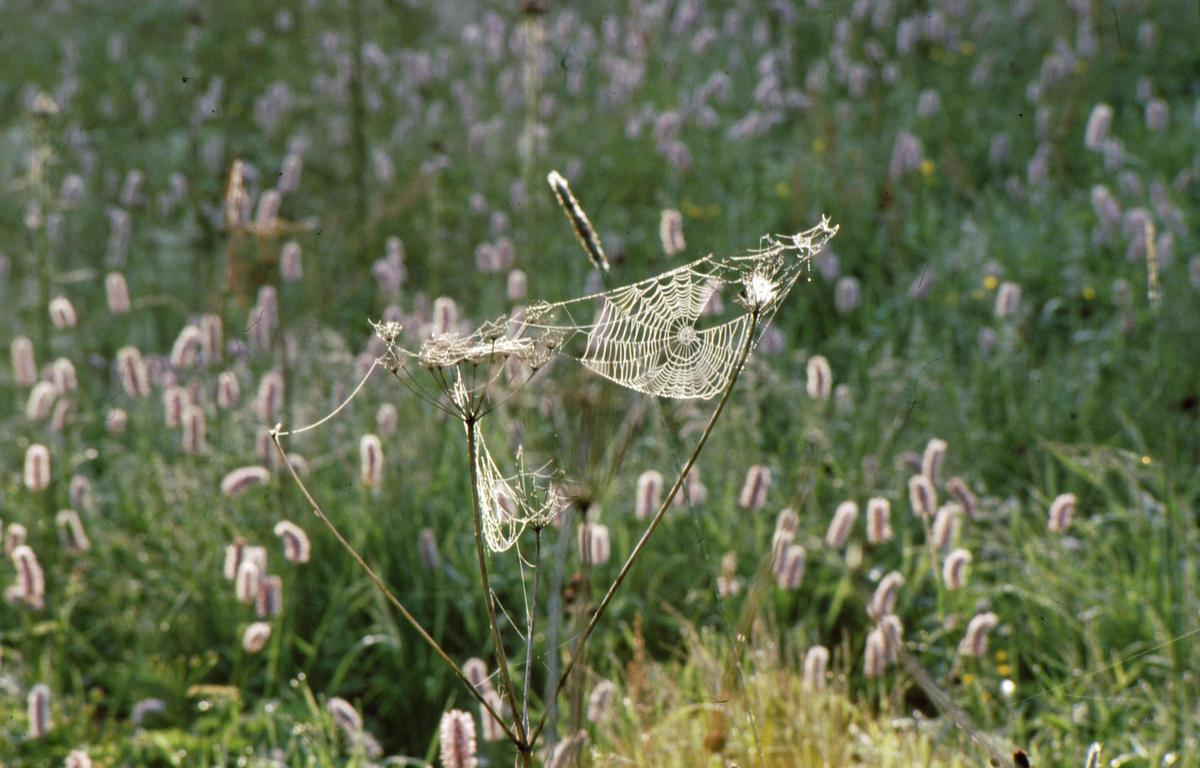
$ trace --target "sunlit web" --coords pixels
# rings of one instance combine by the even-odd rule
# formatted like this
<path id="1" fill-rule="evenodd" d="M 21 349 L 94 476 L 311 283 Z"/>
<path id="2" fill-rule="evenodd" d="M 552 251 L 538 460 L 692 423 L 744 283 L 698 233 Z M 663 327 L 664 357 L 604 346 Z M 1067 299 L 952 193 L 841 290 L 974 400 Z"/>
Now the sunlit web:
<path id="1" fill-rule="evenodd" d="M 622 386 L 653 396 L 709 399 L 723 390 L 732 375 L 753 320 L 751 305 L 758 309 L 755 343 L 814 255 L 838 230 L 824 217 L 815 228 L 793 235 L 764 237 L 761 247 L 743 254 L 719 259 L 710 255 L 646 280 L 600 293 L 555 303 L 541 302 L 526 308 L 525 329 L 561 332 L 565 339 L 586 333 L 586 347 L 576 358 L 582 365 Z M 772 288 L 768 300 L 755 302 L 738 301 L 741 311 L 734 318 L 706 327 L 697 326 L 707 306 L 724 286 L 734 285 L 744 294 L 752 282 Z"/>

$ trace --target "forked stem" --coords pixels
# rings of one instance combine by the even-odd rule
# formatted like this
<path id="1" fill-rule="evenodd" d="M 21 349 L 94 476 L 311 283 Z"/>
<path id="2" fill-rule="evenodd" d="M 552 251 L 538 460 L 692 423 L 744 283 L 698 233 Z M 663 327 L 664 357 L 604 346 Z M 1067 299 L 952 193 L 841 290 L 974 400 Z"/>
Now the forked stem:
<path id="1" fill-rule="evenodd" d="M 482 528 L 482 514 L 479 495 L 477 462 L 478 452 L 478 433 L 477 418 L 474 413 L 467 413 L 464 418 L 467 434 L 469 471 L 472 499 L 475 544 L 481 585 L 494 647 L 494 652 L 502 684 L 513 715 L 517 746 L 525 756 L 529 742 L 525 738 L 525 730 L 521 720 L 521 709 L 518 704 L 499 627 L 496 618 L 494 599 L 490 584 Z"/>
<path id="2" fill-rule="evenodd" d="M 714 428 L 730 397 L 752 347 L 760 315 L 759 311 L 754 311 L 737 360 L 720 400 L 696 445 L 653 518 L 636 544 L 596 609 L 580 637 L 578 647 L 584 646 L 603 614 L 649 540 L 671 506 Z M 568 661 L 555 686 L 553 698 L 557 698 L 581 655 L 576 654 Z M 534 744 L 545 724 L 549 709 L 545 708 L 539 721 L 529 738 L 529 743 Z"/>
<path id="3" fill-rule="evenodd" d="M 288 471 L 315 514 L 394 607 L 434 652 L 453 672 L 456 677 L 463 682 L 469 692 L 500 725 L 510 740 L 521 749 L 523 744 L 506 724 L 501 716 L 475 687 L 454 661 L 398 599 L 326 516 L 288 460 L 279 440 L 282 425 L 278 425 L 269 433 L 283 465 Z"/>

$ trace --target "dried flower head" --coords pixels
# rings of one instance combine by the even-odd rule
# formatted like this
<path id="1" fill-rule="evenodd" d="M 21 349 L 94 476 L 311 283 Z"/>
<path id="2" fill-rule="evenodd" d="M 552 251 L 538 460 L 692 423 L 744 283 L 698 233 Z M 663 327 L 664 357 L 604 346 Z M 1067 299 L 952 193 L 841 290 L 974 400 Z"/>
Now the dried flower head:
<path id="1" fill-rule="evenodd" d="M 5 591 L 5 599 L 11 602 L 20 601 L 37 610 L 44 608 L 45 584 L 44 573 L 32 548 L 22 543 L 12 547 L 10 556 L 16 572 L 16 582 Z M 19 531 L 12 530 L 18 526 L 12 525 L 8 533 L 8 539 L 23 541 L 25 537 L 23 526 Z"/>
<path id="2" fill-rule="evenodd" d="M 976 614 L 968 624 L 966 632 L 959 646 L 959 653 L 968 656 L 981 657 L 986 654 L 987 648 L 988 635 L 998 624 L 998 616 L 992 612 Z"/>
<path id="3" fill-rule="evenodd" d="M 922 474 L 926 476 L 935 487 L 941 484 L 941 472 L 948 444 L 943 440 L 934 437 L 928 443 L 923 453 L 921 467 Z"/>
<path id="4" fill-rule="evenodd" d="M 1063 533 L 1070 527 L 1077 500 L 1074 494 L 1059 494 L 1050 505 L 1047 529 L 1052 533 Z"/>
<path id="5" fill-rule="evenodd" d="M 283 600 L 283 582 L 279 576 L 273 575 L 260 579 L 254 602 L 256 615 L 262 618 L 277 616 L 281 613 Z"/>
<path id="6" fill-rule="evenodd" d="M 807 379 L 806 386 L 809 397 L 822 400 L 829 399 L 832 393 L 833 379 L 831 368 L 826 358 L 821 355 L 814 355 L 807 361 Z"/>
<path id="7" fill-rule="evenodd" d="M 943 580 L 947 589 L 953 591 L 961 589 L 966 583 L 968 567 L 972 560 L 971 552 L 959 547 L 948 554 L 943 564 Z"/>
<path id="8" fill-rule="evenodd" d="M 443 768 L 477 768 L 478 762 L 476 752 L 475 729 L 474 721 L 470 714 L 464 711 L 455 709 L 443 714 L 439 728 L 439 753 Z"/>
<path id="9" fill-rule="evenodd" d="M 253 654 L 262 651 L 271 635 L 272 629 L 270 623 L 260 621 L 250 624 L 244 631 L 242 639 L 242 645 L 245 652 Z"/>
<path id="10" fill-rule="evenodd" d="M 635 506 L 635 515 L 638 520 L 645 520 L 652 516 L 662 504 L 664 482 L 662 474 L 655 470 L 648 470 L 639 476 L 637 484 L 637 494 Z"/>
<path id="11" fill-rule="evenodd" d="M 853 501 L 844 501 L 838 506 L 832 519 L 825 538 L 826 545 L 833 549 L 840 549 L 845 546 L 857 517 L 859 509 L 857 503 Z"/>
<path id="12" fill-rule="evenodd" d="M 891 571 L 880 581 L 875 590 L 867 610 L 868 616 L 877 621 L 886 615 L 894 613 L 899 591 L 905 581 L 902 575 L 897 571 Z"/>
<path id="13" fill-rule="evenodd" d="M 234 497 L 253 487 L 265 485 L 270 482 L 270 473 L 265 467 L 254 465 L 249 465 L 234 470 L 225 475 L 221 482 L 221 493 L 227 497 Z"/>
<path id="14" fill-rule="evenodd" d="M 909 497 L 913 512 L 918 517 L 931 517 L 937 508 L 937 494 L 933 484 L 927 476 L 923 474 L 911 476 L 908 482 Z"/>
<path id="15" fill-rule="evenodd" d="M 956 476 L 951 478 L 946 485 L 946 489 L 950 494 L 961 506 L 967 518 L 972 519 L 976 518 L 978 513 L 978 505 L 976 497 L 961 477 Z"/>
<path id="16" fill-rule="evenodd" d="M 603 723 L 611 713 L 611 705 L 616 693 L 616 686 L 611 680 L 601 680 L 593 689 L 588 699 L 587 716 L 588 720 L 597 724 Z"/>
<path id="17" fill-rule="evenodd" d="M 952 502 L 939 508 L 934 523 L 932 531 L 932 543 L 939 550 L 944 550 L 953 543 L 959 520 L 963 514 L 961 506 L 956 503 Z"/>
<path id="18" fill-rule="evenodd" d="M 867 503 L 867 539 L 870 544 L 879 544 L 892 539 L 893 533 L 890 523 L 890 502 L 885 497 L 873 497 Z"/>
<path id="19" fill-rule="evenodd" d="M 25 487 L 33 493 L 40 493 L 49 487 L 51 480 L 51 455 L 48 448 L 44 445 L 36 443 L 28 447 L 25 454 L 23 478 Z"/>
<path id="20" fill-rule="evenodd" d="M 744 484 L 739 497 L 739 504 L 742 508 L 752 510 L 760 509 L 765 506 L 767 493 L 772 483 L 772 477 L 770 469 L 766 465 L 756 464 L 748 469 Z"/>
<path id="21" fill-rule="evenodd" d="M 51 321 L 55 328 L 60 329 L 70 329 L 75 327 L 77 323 L 77 316 L 73 305 L 66 297 L 58 296 L 49 301 L 48 309 Z"/>
<path id="22" fill-rule="evenodd" d="M 806 549 L 800 544 L 792 543 L 785 548 L 779 560 L 775 573 L 777 585 L 780 589 L 794 590 L 799 589 L 802 583 L 806 567 Z"/>
<path id="23" fill-rule="evenodd" d="M 87 536 L 79 516 L 73 509 L 63 509 L 58 512 L 55 519 L 60 541 L 68 552 L 75 554 L 80 554 L 90 549 L 90 541 Z"/>
<path id="24" fill-rule="evenodd" d="M 594 522 L 584 522 L 579 527 L 577 541 L 579 557 L 583 563 L 590 565 L 600 565 L 605 563 L 609 560 L 611 553 L 608 527 Z"/>
<path id="25" fill-rule="evenodd" d="M 664 209 L 661 214 L 659 231 L 661 244 L 666 257 L 673 257 L 683 252 L 687 248 L 683 230 L 683 218 L 681 213 L 674 209 Z"/>
<path id="26" fill-rule="evenodd" d="M 572 192 L 566 179 L 556 171 L 551 171 L 547 180 L 566 216 L 580 244 L 587 254 L 593 266 L 602 272 L 609 271 L 609 264 L 600 241 L 587 216 Z"/>
<path id="27" fill-rule="evenodd" d="M 290 562 L 298 564 L 306 563 L 310 560 L 311 550 L 310 541 L 303 529 L 291 521 L 283 520 L 276 524 L 274 528 L 274 534 L 280 538 L 283 545 L 285 558 Z"/>
<path id="28" fill-rule="evenodd" d="M 805 656 L 803 671 L 803 682 L 805 687 L 810 690 L 824 690 L 826 681 L 826 671 L 830 656 L 829 649 L 818 645 L 809 648 Z"/>
<path id="29" fill-rule="evenodd" d="M 382 445 L 379 437 L 373 434 L 366 434 L 360 440 L 360 476 L 363 484 L 369 488 L 375 488 L 379 486 L 382 477 L 383 461 Z"/>
<path id="30" fill-rule="evenodd" d="M 122 386 L 127 395 L 132 398 L 140 398 L 148 396 L 151 390 L 148 372 L 147 368 L 140 352 L 136 347 L 127 346 L 118 350 L 116 356 L 117 364 Z"/>
<path id="31" fill-rule="evenodd" d="M 10 351 L 14 382 L 21 386 L 33 386 L 37 380 L 37 370 L 32 343 L 27 337 L 19 336 L 11 340 Z"/>
<path id="32" fill-rule="evenodd" d="M 41 738 L 47 735 L 52 727 L 51 714 L 51 694 L 48 685 L 39 683 L 30 690 L 27 697 L 27 707 L 28 731 L 30 738 Z"/>

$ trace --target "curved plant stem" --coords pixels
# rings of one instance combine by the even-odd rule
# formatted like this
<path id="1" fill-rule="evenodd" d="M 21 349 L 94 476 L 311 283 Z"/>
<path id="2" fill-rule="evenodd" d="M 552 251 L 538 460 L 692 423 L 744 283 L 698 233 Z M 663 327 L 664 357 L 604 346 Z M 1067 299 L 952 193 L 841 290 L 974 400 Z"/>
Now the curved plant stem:
<path id="1" fill-rule="evenodd" d="M 477 443 L 478 437 L 476 416 L 470 413 L 464 418 L 467 434 L 469 471 L 472 499 L 475 545 L 483 596 L 494 645 L 494 652 L 502 684 L 513 714 L 517 746 L 525 753 L 527 742 L 511 677 L 502 638 L 496 618 L 494 598 L 490 585 L 482 529 L 482 518 L 479 494 L 477 463 L 478 447 Z"/>
<path id="2" fill-rule="evenodd" d="M 730 397 L 754 342 L 754 335 L 758 325 L 759 314 L 756 310 L 752 315 L 739 356 L 720 400 L 696 445 L 659 508 L 636 544 L 596 609 L 584 630 L 577 647 L 583 647 L 619 588 L 672 504 L 713 430 Z M 568 662 L 558 680 L 552 698 L 557 698 L 580 657 L 576 653 Z M 528 740 L 530 744 L 536 743 L 536 739 L 546 724 L 546 709 Z"/>
<path id="3" fill-rule="evenodd" d="M 541 569 L 541 529 L 537 528 L 535 532 L 535 551 L 533 564 L 534 572 L 534 580 L 532 596 L 527 604 L 527 618 L 526 647 L 522 709 L 522 719 L 524 728 L 527 733 L 530 727 L 528 710 L 531 687 L 534 636 L 536 627 L 536 611 Z"/>
<path id="4" fill-rule="evenodd" d="M 504 730 L 509 739 L 520 748 L 522 744 L 510 728 L 504 724 L 503 718 L 471 683 L 456 663 L 388 588 L 382 580 L 365 561 L 328 518 L 308 490 L 288 460 L 279 440 L 279 434 L 282 430 L 281 425 L 273 429 L 270 434 L 282 462 L 299 488 L 315 514 L 330 531 L 388 600 L 442 661 L 451 669 L 456 677 L 463 682 L 470 693 Z"/>

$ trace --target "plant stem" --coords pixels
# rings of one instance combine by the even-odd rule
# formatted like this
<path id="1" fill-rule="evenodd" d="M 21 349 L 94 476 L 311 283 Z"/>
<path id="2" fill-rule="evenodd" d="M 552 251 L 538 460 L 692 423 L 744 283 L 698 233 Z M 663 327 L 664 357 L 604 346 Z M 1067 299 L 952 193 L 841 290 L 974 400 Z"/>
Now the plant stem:
<path id="1" fill-rule="evenodd" d="M 531 674 L 533 658 L 534 635 L 536 627 L 536 606 L 540 583 L 540 574 L 541 528 L 536 528 L 535 533 L 535 552 L 533 564 L 534 572 L 534 582 L 532 596 L 527 606 L 526 656 L 525 661 L 522 712 L 523 727 L 527 733 L 530 725 L 528 712 L 531 687 Z"/>
<path id="2" fill-rule="evenodd" d="M 758 327 L 759 311 L 752 313 L 739 356 L 720 400 L 691 454 L 656 513 L 620 570 L 592 616 L 580 639 L 580 646 L 587 641 L 604 612 L 673 502 L 712 432 L 718 419 L 727 404 L 754 342 L 754 334 Z M 555 687 L 554 698 L 560 692 L 578 660 L 578 654 L 569 660 Z M 546 721 L 545 711 L 529 739 L 529 743 L 535 743 Z"/>
<path id="3" fill-rule="evenodd" d="M 466 687 L 468 691 L 501 726 L 510 740 L 519 747 L 523 744 L 505 724 L 501 716 L 472 684 L 455 662 L 388 588 L 382 580 L 344 537 L 324 513 L 287 459 L 279 439 L 280 426 L 271 431 L 271 436 L 283 465 L 296 483 L 315 514 L 330 531 L 388 600 L 442 661 L 452 670 L 454 674 Z"/>
<path id="4" fill-rule="evenodd" d="M 475 545 L 483 596 L 494 645 L 494 652 L 503 687 L 513 713 L 517 745 L 523 750 L 528 743 L 525 739 L 525 731 L 520 718 L 520 711 L 508 666 L 507 658 L 496 618 L 494 600 L 488 573 L 482 530 L 482 517 L 478 484 L 477 460 L 478 448 L 477 443 L 478 437 L 476 416 L 472 413 L 465 417 L 467 435 L 469 471 L 472 499 Z"/>

